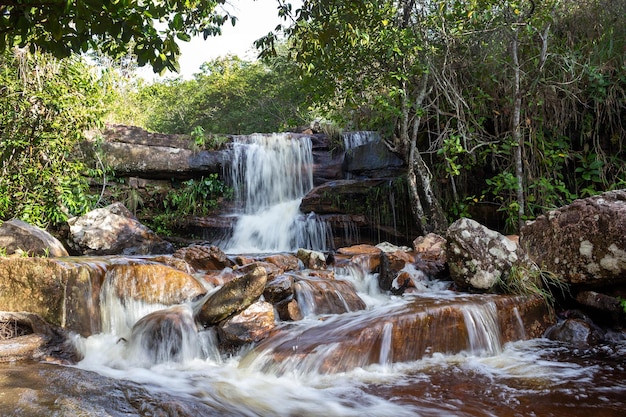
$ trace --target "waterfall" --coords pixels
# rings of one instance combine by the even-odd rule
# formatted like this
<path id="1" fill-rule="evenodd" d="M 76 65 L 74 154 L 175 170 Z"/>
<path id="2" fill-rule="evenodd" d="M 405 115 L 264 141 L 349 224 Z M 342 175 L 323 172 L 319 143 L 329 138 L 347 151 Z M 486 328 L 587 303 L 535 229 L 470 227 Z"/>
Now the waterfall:
<path id="1" fill-rule="evenodd" d="M 313 157 L 311 140 L 308 136 L 292 137 L 288 134 L 279 134 L 265 135 L 256 134 L 250 136 L 236 137 L 233 146 L 233 161 L 231 167 L 230 177 L 236 200 L 242 207 L 242 211 L 234 228 L 232 236 L 224 245 L 226 251 L 241 253 L 288 252 L 302 248 L 325 250 L 329 241 L 329 227 L 313 213 L 305 214 L 300 212 L 299 207 L 303 197 L 313 188 Z"/>
<path id="2" fill-rule="evenodd" d="M 342 134 L 344 145 L 345 150 L 352 149 L 361 146 L 370 142 L 375 142 L 380 140 L 380 134 L 375 131 L 356 131 L 352 132 L 346 132 Z"/>

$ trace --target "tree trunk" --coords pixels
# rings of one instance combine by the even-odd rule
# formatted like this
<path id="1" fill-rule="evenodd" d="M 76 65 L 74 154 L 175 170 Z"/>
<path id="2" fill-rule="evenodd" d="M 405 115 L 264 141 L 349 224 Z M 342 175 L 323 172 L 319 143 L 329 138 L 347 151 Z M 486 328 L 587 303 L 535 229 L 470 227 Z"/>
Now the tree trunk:
<path id="1" fill-rule="evenodd" d="M 409 108 L 407 95 L 403 98 L 402 109 L 402 118 L 400 131 L 401 139 L 404 144 L 404 148 L 409 150 L 407 161 L 407 178 L 412 211 L 419 234 L 424 235 L 430 232 L 444 234 L 447 228 L 447 222 L 445 214 L 435 195 L 431 183 L 431 174 L 422 157 L 417 147 L 417 139 L 421 120 L 418 115 L 414 115 L 413 128 L 409 136 Z M 415 101 L 415 109 L 419 109 L 429 92 L 428 87 L 428 77 L 426 73 L 422 77 L 422 84 Z"/>
<path id="2" fill-rule="evenodd" d="M 514 75 L 514 103 L 512 125 L 513 138 L 515 143 L 514 154 L 515 174 L 517 181 L 518 225 L 518 230 L 520 230 L 524 224 L 525 204 L 524 187 L 523 156 L 523 137 L 521 133 L 521 111 L 522 99 L 520 81 L 520 67 L 518 55 L 518 27 L 515 27 L 511 47 Z"/>

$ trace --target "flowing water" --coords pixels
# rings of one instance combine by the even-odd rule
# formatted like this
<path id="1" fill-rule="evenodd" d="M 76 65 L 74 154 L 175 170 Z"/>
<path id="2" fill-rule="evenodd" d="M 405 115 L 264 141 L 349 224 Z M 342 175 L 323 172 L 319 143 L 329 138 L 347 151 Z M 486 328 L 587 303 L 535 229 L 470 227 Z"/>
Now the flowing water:
<path id="1" fill-rule="evenodd" d="M 120 295 L 110 284 L 115 277 L 109 277 L 100 294 L 101 332 L 85 338 L 76 335 L 75 342 L 84 357 L 75 367 L 40 363 L 0 364 L 0 415 L 5 416 L 328 416 L 469 416 L 551 416 L 558 417 L 623 416 L 626 409 L 626 342 L 582 348 L 538 338 L 526 340 L 523 313 L 513 308 L 507 340 L 504 336 L 497 297 L 457 294 L 447 289 L 448 283 L 424 279 L 418 271 L 412 271 L 416 293 L 398 297 L 379 292 L 376 276 L 353 264 L 334 271 L 338 279 L 350 282 L 365 302 L 366 309 L 354 311 L 338 290 L 335 302 L 345 304 L 346 314 L 320 315 L 311 299 L 312 283 L 300 282 L 298 301 L 306 306 L 304 320 L 281 324 L 275 335 L 256 346 L 229 354 L 219 353 L 215 329 L 197 331 L 192 318 L 199 304 L 171 306 L 141 302 Z M 233 186 L 241 207 L 235 232 L 224 248 L 233 253 L 286 252 L 302 247 L 325 249 L 330 238 L 326 227 L 314 214 L 304 215 L 298 209 L 302 197 L 312 188 L 311 141 L 306 137 L 289 138 L 285 135 L 243 137 L 234 144 Z"/>
<path id="2" fill-rule="evenodd" d="M 312 144 L 310 138 L 306 136 L 293 137 L 288 134 L 279 134 L 265 135 L 256 135 L 236 137 L 233 146 L 233 156 L 230 175 L 236 201 L 240 204 L 242 213 L 238 214 L 232 236 L 224 245 L 225 250 L 232 253 L 259 253 L 296 251 L 299 247 L 325 251 L 332 240 L 330 228 L 313 213 L 304 214 L 300 212 L 299 207 L 303 197 L 313 188 L 313 163 Z"/>
<path id="3" fill-rule="evenodd" d="M 446 282 L 431 281 L 416 294 L 402 297 L 389 296 L 378 291 L 375 276 L 354 267 L 335 269 L 338 279 L 351 281 L 367 304 L 366 310 L 336 315 L 317 315 L 311 312 L 300 322 L 285 324 L 284 337 L 273 338 L 252 350 L 247 349 L 232 355 L 218 353 L 215 331 L 196 332 L 193 326 L 181 326 L 173 338 L 193 346 L 184 353 L 168 344 L 155 355 L 155 348 L 141 340 L 154 340 L 155 329 L 150 318 L 164 307 L 157 305 L 133 305 L 109 292 L 101 311 L 104 322 L 123 324 L 96 335 L 75 340 L 86 357 L 77 365 L 59 372 L 55 378 L 49 365 L 40 365 L 31 377 L 19 383 L 18 398 L 40 404 L 39 413 L 12 413 L 0 407 L 4 415 L 41 415 L 41 408 L 50 410 L 49 415 L 76 415 L 67 411 L 70 406 L 90 412 L 81 415 L 125 415 L 316 416 L 600 416 L 621 416 L 626 406 L 626 344 L 580 349 L 543 339 L 520 340 L 502 343 L 495 303 L 481 296 L 460 295 L 448 290 Z M 425 337 L 408 343 L 409 350 L 423 350 L 424 354 L 418 360 L 396 361 L 398 347 L 394 342 L 396 323 L 393 318 L 415 304 L 458 309 L 464 326 L 465 349 L 451 353 L 435 347 Z M 107 403 L 95 393 L 81 399 L 80 407 L 58 391 L 67 392 L 73 383 L 94 391 L 103 383 L 102 396 L 121 399 Z M 359 352 L 346 354 L 355 328 L 364 335 L 374 334 L 372 345 L 360 344 Z M 178 314 L 184 322 L 197 305 L 167 308 L 164 315 Z M 451 331 L 438 325 L 437 319 L 428 319 L 424 335 Z M 166 340 L 172 340 L 171 327 L 161 325 L 158 329 Z M 291 344 L 279 361 L 274 356 L 286 340 Z M 88 377 L 85 371 L 93 371 L 112 382 L 107 383 Z M 337 365 L 351 363 L 355 366 L 321 367 L 329 359 Z M 144 318 L 131 318 L 128 310 L 145 312 Z M 8 392 L 3 384 L 13 380 L 0 380 L 0 392 Z M 12 375 L 10 368 L 2 375 Z"/>

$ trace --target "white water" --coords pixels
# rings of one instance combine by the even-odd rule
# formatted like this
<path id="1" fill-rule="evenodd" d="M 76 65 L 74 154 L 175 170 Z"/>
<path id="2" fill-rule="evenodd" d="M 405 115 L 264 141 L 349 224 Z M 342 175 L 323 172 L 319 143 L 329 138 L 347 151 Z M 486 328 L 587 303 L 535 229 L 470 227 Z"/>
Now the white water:
<path id="1" fill-rule="evenodd" d="M 356 131 L 352 132 L 346 132 L 342 135 L 344 143 L 345 150 L 352 149 L 366 144 L 370 142 L 375 142 L 380 140 L 380 133 L 373 131 Z"/>
<path id="2" fill-rule="evenodd" d="M 377 363 L 356 368 L 346 372 L 325 375 L 317 373 L 317 360 L 325 355 L 337 353 L 338 344 L 326 343 L 307 356 L 293 355 L 281 364 L 282 372 L 260 370 L 261 357 L 251 361 L 241 361 L 246 352 L 230 357 L 220 355 L 217 349 L 215 332 L 187 329 L 189 338 L 200 345 L 190 357 L 176 358 L 150 356 L 152 363 L 141 352 L 141 343 L 133 344 L 133 334 L 141 336 L 141 327 L 134 324 L 141 320 L 135 312 L 160 310 L 162 306 L 129 302 L 125 299 L 116 299 L 116 292 L 108 292 L 106 302 L 102 304 L 102 316 L 110 323 L 124 323 L 119 326 L 109 326 L 107 332 L 84 339 L 76 338 L 85 358 L 77 366 L 109 377 L 134 381 L 158 396 L 160 391 L 192 398 L 213 408 L 226 416 L 381 416 L 473 416 L 500 415 L 485 411 L 481 401 L 493 401 L 505 410 L 514 409 L 529 396 L 541 396 L 553 388 L 559 393 L 559 399 L 582 395 L 593 388 L 594 378 L 601 378 L 607 368 L 550 360 L 545 357 L 564 350 L 557 344 L 540 340 L 511 343 L 500 347 L 495 331 L 493 303 L 474 305 L 464 302 L 467 325 L 473 341 L 470 351 L 449 355 L 434 352 L 420 360 L 407 363 L 391 363 L 389 359 L 393 351 L 391 343 L 392 323 L 383 323 L 381 336 L 383 343 Z M 348 313 L 355 322 L 365 316 L 381 318 L 413 297 L 436 297 L 446 301 L 461 297 L 439 285 L 423 286 L 420 294 L 410 297 L 390 297 L 377 291 L 375 276 L 355 267 L 334 270 L 338 279 L 351 280 L 369 306 L 366 311 Z M 294 334 L 323 323 L 319 317 L 310 316 L 293 325 Z M 594 390 L 595 395 L 619 395 L 626 387 L 612 383 Z M 193 305 L 169 308 L 187 318 Z M 397 394 L 376 394 L 386 387 L 398 389 Z M 120 337 L 131 337 L 128 343 Z"/>
<path id="3" fill-rule="evenodd" d="M 330 228 L 313 213 L 303 214 L 298 210 L 303 197 L 313 188 L 313 160 L 311 140 L 305 136 L 294 138 L 287 134 L 257 135 L 236 138 L 233 147 L 233 159 L 230 176 L 236 200 L 241 204 L 243 213 L 239 215 L 232 237 L 223 245 L 226 251 L 232 253 L 261 253 L 294 251 L 300 248 L 326 250 L 330 240 Z"/>

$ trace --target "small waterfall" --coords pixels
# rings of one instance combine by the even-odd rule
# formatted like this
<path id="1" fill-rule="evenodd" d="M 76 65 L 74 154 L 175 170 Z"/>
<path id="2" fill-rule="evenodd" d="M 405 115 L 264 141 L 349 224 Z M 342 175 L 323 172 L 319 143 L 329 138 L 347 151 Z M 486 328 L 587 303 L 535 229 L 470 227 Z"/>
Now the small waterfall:
<path id="1" fill-rule="evenodd" d="M 243 213 L 239 217 L 231 238 L 224 246 L 227 251 L 242 253 L 253 253 L 293 251 L 299 248 L 327 250 L 330 228 L 313 213 L 305 214 L 300 212 L 299 207 L 303 197 L 313 188 L 313 178 L 312 173 L 313 161 L 311 138 L 305 136 L 294 138 L 287 134 L 256 135 L 235 138 L 233 146 L 233 160 L 230 176 L 236 200 L 242 205 Z"/>
<path id="2" fill-rule="evenodd" d="M 492 302 L 488 302 L 484 304 L 471 303 L 461 306 L 469 339 L 469 346 L 470 352 L 475 353 L 486 352 L 487 354 L 494 355 L 502 352 L 502 344 L 500 338 L 500 328 L 498 323 L 497 306 Z"/>
<path id="3" fill-rule="evenodd" d="M 352 149 L 361 146 L 370 142 L 375 142 L 380 140 L 380 134 L 375 131 L 356 131 L 352 132 L 346 132 L 342 134 L 344 145 L 345 150 Z"/>

